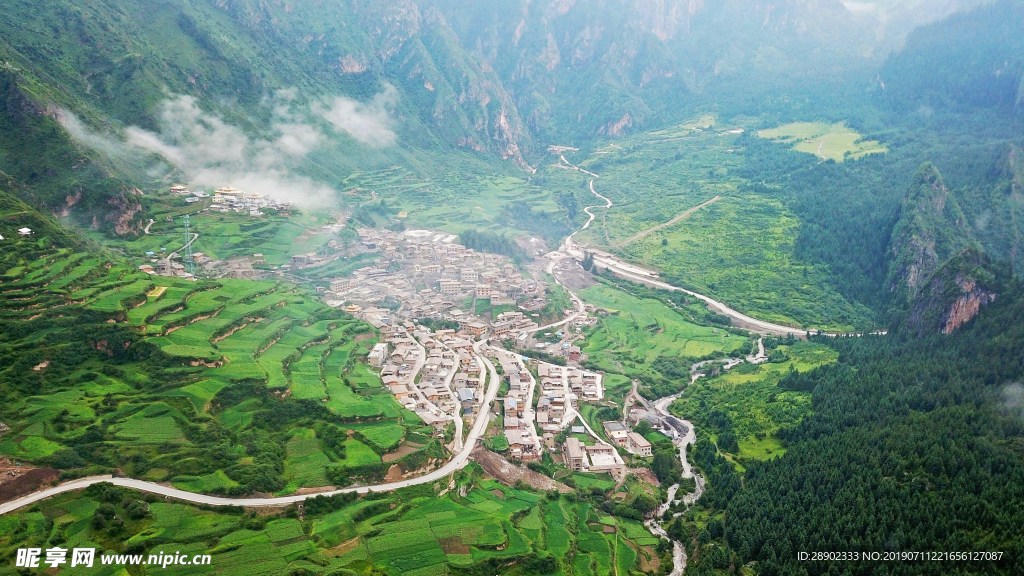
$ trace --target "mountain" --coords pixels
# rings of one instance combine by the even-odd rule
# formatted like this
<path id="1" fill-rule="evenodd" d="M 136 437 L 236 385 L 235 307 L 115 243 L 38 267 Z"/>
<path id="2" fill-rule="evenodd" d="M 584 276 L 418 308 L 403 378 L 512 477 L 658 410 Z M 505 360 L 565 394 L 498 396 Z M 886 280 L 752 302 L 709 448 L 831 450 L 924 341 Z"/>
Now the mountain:
<path id="1" fill-rule="evenodd" d="M 918 171 L 904 199 L 890 240 L 886 286 L 892 298 L 891 315 L 896 322 L 919 334 L 941 331 L 947 334 L 973 318 L 982 307 L 996 299 L 999 284 L 991 262 L 975 238 L 963 210 L 936 167 L 926 162 Z"/>
<path id="2" fill-rule="evenodd" d="M 451 172 L 431 161 L 438 150 L 485 163 L 501 160 L 502 169 L 523 170 L 538 162 L 545 145 L 564 141 L 577 144 L 601 137 L 617 137 L 684 118 L 698 108 L 721 107 L 736 111 L 762 105 L 787 107 L 806 100 L 810 79 L 833 82 L 874 65 L 885 42 L 877 37 L 877 14 L 860 15 L 837 0 L 725 1 L 682 0 L 514 1 L 359 0 L 294 2 L 283 0 L 170 0 L 155 4 L 138 0 L 59 0 L 43 3 L 15 0 L 6 4 L 0 31 L 0 85 L 8 105 L 0 110 L 0 127 L 9 142 L 33 142 L 32 147 L 9 146 L 0 157 L 0 170 L 33 192 L 24 198 L 55 213 L 118 235 L 137 233 L 141 227 L 139 194 L 209 170 L 205 150 L 190 162 L 167 161 L 169 147 L 186 148 L 199 139 L 213 140 L 210 127 L 229 128 L 233 139 L 245 141 L 246 158 L 233 158 L 233 174 L 258 174 L 266 180 L 325 192 L 340 187 L 347 172 L 400 165 L 418 171 Z M 301 151 L 270 167 L 252 159 L 282 143 L 293 145 L 299 133 Z M 196 125 L 183 125 L 182 109 Z M 220 175 L 227 169 L 211 160 Z M 829 101 L 823 93 L 809 98 Z"/>
<path id="3" fill-rule="evenodd" d="M 943 110 L 966 112 L 988 109 L 1004 115 L 1019 116 L 1024 112 L 1024 36 L 1020 33 L 1024 18 L 1024 4 L 1015 0 L 1001 0 L 914 30 L 909 36 L 904 47 L 886 61 L 879 74 L 879 81 L 888 103 L 903 112 Z"/>
<path id="4" fill-rule="evenodd" d="M 164 153 L 169 143 L 182 148 L 214 132 L 253 144 L 239 172 L 250 172 L 258 152 L 296 134 L 307 137 L 301 157 L 274 169 L 294 174 L 293 180 L 331 183 L 337 173 L 392 165 L 423 166 L 422 152 L 439 148 L 504 159 L 522 168 L 533 143 L 501 83 L 489 66 L 462 49 L 437 11 L 421 11 L 413 2 L 229 2 L 173 0 L 155 5 L 135 0 L 56 1 L 42 4 L 18 0 L 7 4 L 0 28 L 0 131 L 4 134 L 0 168 L 30 194 L 22 196 L 36 205 L 115 234 L 135 234 L 142 228 L 136 191 L 165 186 L 182 176 L 154 175 L 152 153 Z M 148 148 L 126 147 L 133 133 L 154 144 Z M 184 101 L 186 118 L 168 111 Z M 178 165 L 189 176 L 201 169 Z M 306 161 L 315 148 L 316 161 Z"/>
<path id="5" fill-rule="evenodd" d="M 685 115 L 685 110 L 697 102 L 714 106 L 716 99 L 763 102 L 767 99 L 787 99 L 806 78 L 833 79 L 845 65 L 860 66 L 874 59 L 874 20 L 851 13 L 841 2 L 799 0 L 742 2 L 733 0 L 709 3 L 702 0 L 606 0 L 591 2 L 561 0 L 496 2 L 419 0 L 444 14 L 463 45 L 496 70 L 530 128 L 545 142 L 606 136 L 616 137 Z"/>
<path id="6" fill-rule="evenodd" d="M 987 199 L 988 205 L 979 210 L 974 210 L 979 213 L 973 218 L 975 233 L 986 249 L 994 257 L 1006 262 L 1017 275 L 1022 272 L 1019 262 L 1024 255 L 1024 152 L 1016 144 L 1007 144 L 1003 148 L 984 185 L 975 193 L 970 194 L 970 198 L 984 204 Z"/>
<path id="7" fill-rule="evenodd" d="M 944 19 L 953 14 L 967 11 L 990 2 L 990 0 L 843 0 L 844 6 L 852 12 L 872 18 L 876 23 L 875 29 L 877 38 L 889 46 L 896 47 L 903 43 L 908 33 L 918 27 Z"/>
<path id="8" fill-rule="evenodd" d="M 906 298 L 913 299 L 926 280 L 943 264 L 972 241 L 965 217 L 957 201 L 950 192 L 937 168 L 932 163 L 925 163 L 919 169 L 903 200 L 899 218 L 893 230 L 890 245 L 890 257 L 887 287 L 890 292 L 905 294 Z"/>

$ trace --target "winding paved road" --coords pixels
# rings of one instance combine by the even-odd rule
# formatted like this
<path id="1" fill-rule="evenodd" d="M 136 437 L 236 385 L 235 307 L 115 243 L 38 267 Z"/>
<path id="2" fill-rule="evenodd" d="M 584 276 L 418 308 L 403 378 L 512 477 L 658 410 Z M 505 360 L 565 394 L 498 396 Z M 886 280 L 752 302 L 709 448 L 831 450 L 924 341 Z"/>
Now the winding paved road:
<path id="1" fill-rule="evenodd" d="M 777 324 L 756 319 L 741 313 L 720 302 L 699 293 L 666 283 L 657 279 L 655 274 L 643 274 L 640 267 L 629 264 L 609 255 L 605 256 L 594 255 L 595 263 L 611 271 L 616 275 L 625 279 L 670 291 L 680 291 L 705 302 L 708 308 L 733 320 L 737 327 L 761 334 L 783 336 L 791 334 L 798 336 L 805 333 L 805 329 Z M 592 194 L 604 201 L 604 205 L 585 206 L 584 211 L 589 217 L 587 222 L 578 230 L 570 234 L 557 251 L 581 262 L 585 257 L 585 253 L 573 240 L 576 233 L 588 228 L 596 217 L 591 209 L 600 208 L 610 209 L 614 204 L 610 199 L 597 192 L 594 186 L 594 182 L 598 175 L 589 172 L 594 178 L 589 181 L 589 187 Z M 680 219 L 693 211 L 716 201 L 717 197 L 690 210 L 676 218 Z M 586 173 L 586 171 L 569 163 L 563 156 L 561 160 L 570 166 Z M 845 335 L 845 333 L 823 333 L 829 336 Z M 638 238 L 633 236 L 627 243 Z M 661 226 L 670 225 L 671 221 Z M 885 334 L 884 330 L 876 333 Z"/>
<path id="2" fill-rule="evenodd" d="M 588 221 L 578 230 L 570 234 L 567 239 L 567 242 L 571 241 L 575 234 L 589 227 L 596 217 L 596 216 L 592 211 L 593 208 L 603 208 L 608 209 L 613 206 L 613 201 L 597 192 L 594 187 L 594 181 L 593 179 L 589 181 L 589 188 L 592 194 L 605 201 L 607 203 L 603 206 L 599 205 L 585 206 L 584 211 L 589 217 Z"/>
<path id="3" fill-rule="evenodd" d="M 320 493 L 267 498 L 229 498 L 193 493 L 154 483 L 135 479 L 99 476 L 80 479 L 49 488 L 0 505 L 0 516 L 45 499 L 70 491 L 82 489 L 94 484 L 104 482 L 194 503 L 216 506 L 274 507 L 288 505 L 315 497 L 355 492 L 362 494 L 373 492 L 384 492 L 437 481 L 462 468 L 468 463 L 471 452 L 485 431 L 490 418 L 490 406 L 498 392 L 500 380 L 493 364 L 479 353 L 480 341 L 473 346 L 489 373 L 489 382 L 482 406 L 463 448 L 443 467 L 418 477 L 400 481 L 376 485 L 346 488 Z"/>

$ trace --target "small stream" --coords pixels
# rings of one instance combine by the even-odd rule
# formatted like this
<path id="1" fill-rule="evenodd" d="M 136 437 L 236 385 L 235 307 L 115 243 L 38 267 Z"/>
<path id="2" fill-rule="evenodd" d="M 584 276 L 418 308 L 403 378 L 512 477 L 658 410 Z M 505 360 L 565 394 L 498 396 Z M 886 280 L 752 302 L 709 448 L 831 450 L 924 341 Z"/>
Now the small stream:
<path id="1" fill-rule="evenodd" d="M 687 555 L 682 542 L 670 539 L 663 525 L 682 513 L 675 513 L 669 518 L 664 518 L 672 504 L 682 502 L 687 508 L 699 500 L 705 490 L 706 480 L 703 475 L 694 471 L 687 459 L 686 451 L 688 446 L 694 444 L 696 440 L 695 428 L 691 422 L 672 415 L 668 412 L 668 407 L 685 392 L 685 389 L 678 393 L 645 403 L 654 408 L 661 418 L 663 428 L 672 431 L 674 444 L 679 448 L 680 458 L 683 470 L 681 476 L 685 479 L 693 478 L 695 482 L 695 490 L 680 497 L 678 493 L 680 487 L 677 483 L 668 488 L 666 501 L 659 506 L 653 518 L 647 520 L 644 525 L 655 535 L 673 542 L 673 570 L 669 576 L 681 576 L 686 569 Z M 724 372 L 744 362 L 759 364 L 767 360 L 762 339 L 758 339 L 758 351 L 744 359 L 727 359 L 721 368 Z M 722 360 L 708 360 L 695 363 L 691 367 L 691 385 L 707 374 L 701 370 L 706 366 Z"/>

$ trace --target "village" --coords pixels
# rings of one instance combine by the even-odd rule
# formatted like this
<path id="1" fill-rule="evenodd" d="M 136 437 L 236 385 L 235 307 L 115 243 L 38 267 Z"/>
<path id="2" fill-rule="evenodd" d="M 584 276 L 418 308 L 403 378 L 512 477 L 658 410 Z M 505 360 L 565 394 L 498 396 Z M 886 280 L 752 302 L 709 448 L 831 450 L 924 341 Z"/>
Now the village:
<path id="1" fill-rule="evenodd" d="M 371 266 L 356 270 L 350 277 L 333 279 L 321 294 L 327 304 L 344 309 L 377 327 L 385 340 L 375 345 L 368 358 L 398 402 L 438 428 L 455 423 L 455 447 L 461 447 L 462 432 L 482 409 L 502 415 L 498 432 L 506 439 L 508 457 L 520 462 L 540 461 L 545 451 L 554 451 L 574 471 L 621 473 L 626 467 L 618 448 L 641 457 L 651 457 L 651 444 L 620 422 L 603 422 L 603 435 L 591 429 L 580 413 L 580 402 L 599 403 L 604 399 L 603 375 L 578 366 L 586 357 L 575 343 L 582 329 L 595 321 L 580 301 L 580 310 L 562 310 L 563 319 L 544 326 L 538 325 L 539 312 L 547 303 L 545 284 L 524 274 L 505 256 L 481 253 L 456 243 L 455 235 L 419 230 L 400 232 L 359 229 L 360 250 L 381 255 Z M 494 407 L 482 406 L 485 372 L 481 354 L 497 362 L 503 391 Z M 538 350 L 564 360 L 565 365 L 529 357 L 515 350 Z M 585 444 L 578 439 L 581 435 L 591 439 Z"/>
<path id="2" fill-rule="evenodd" d="M 209 193 L 199 190 L 189 190 L 185 185 L 177 184 L 170 188 L 170 193 L 183 197 L 185 202 L 190 205 L 202 202 L 205 199 L 210 198 L 209 207 L 202 209 L 213 212 L 222 213 L 233 213 L 247 214 L 251 216 L 263 216 L 262 209 L 269 208 L 279 211 L 285 211 L 291 209 L 292 203 L 269 198 L 260 192 L 251 192 L 247 193 L 229 186 L 222 187 L 215 189 L 212 199 Z"/>
<path id="3" fill-rule="evenodd" d="M 597 321 L 593 310 L 573 296 L 574 309 L 550 311 L 547 283 L 525 272 L 507 256 L 476 251 L 458 243 L 455 234 L 425 230 L 398 231 L 357 228 L 357 241 L 345 247 L 345 253 L 369 256 L 371 264 L 342 277 L 324 278 L 317 290 L 324 302 L 361 318 L 378 329 L 383 339 L 369 353 L 368 362 L 397 401 L 442 434 L 451 425 L 451 449 L 461 449 L 467 425 L 484 409 L 500 415 L 494 434 L 504 436 L 508 458 L 523 462 L 538 461 L 548 450 L 574 471 L 621 473 L 626 467 L 619 450 L 641 457 L 651 456 L 651 444 L 620 422 L 603 422 L 600 431 L 592 430 L 580 413 L 580 402 L 598 404 L 604 399 L 603 375 L 579 367 L 587 359 L 578 344 L 584 329 Z M 257 218 L 263 209 L 288 210 L 291 205 L 229 187 L 217 188 L 213 196 L 178 184 L 170 190 L 190 204 L 209 199 L 202 211 L 234 212 Z M 148 254 L 153 264 L 141 266 L 146 272 L 191 278 L 195 272 L 186 266 L 206 264 L 204 253 L 186 253 L 188 245 L 169 255 Z M 273 274 L 315 274 L 330 256 L 314 253 L 293 255 L 287 263 L 277 267 Z M 503 383 L 495 406 L 482 406 L 487 372 L 481 355 L 497 362 Z M 335 234 L 348 218 L 339 218 L 337 223 L 323 225 L 318 232 Z M 251 265 L 263 262 L 262 254 L 252 254 Z M 184 262 L 174 261 L 185 251 Z"/>

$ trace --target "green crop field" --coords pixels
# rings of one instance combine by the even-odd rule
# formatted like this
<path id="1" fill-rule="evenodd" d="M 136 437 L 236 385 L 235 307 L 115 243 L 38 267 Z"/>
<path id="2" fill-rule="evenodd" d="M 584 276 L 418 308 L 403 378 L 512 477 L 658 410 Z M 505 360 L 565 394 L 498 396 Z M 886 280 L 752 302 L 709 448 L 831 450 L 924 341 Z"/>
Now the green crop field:
<path id="1" fill-rule="evenodd" d="M 840 162 L 846 159 L 856 159 L 869 154 L 887 153 L 888 149 L 877 141 L 863 139 L 860 134 L 849 128 L 843 123 L 830 124 L 823 122 L 797 122 L 757 132 L 759 137 L 775 140 L 787 144 L 793 144 L 793 150 L 817 155 L 825 159 Z"/>
<path id="2" fill-rule="evenodd" d="M 589 332 L 584 351 L 605 370 L 614 371 L 619 367 L 628 367 L 634 370 L 642 370 L 660 356 L 699 358 L 717 352 L 731 352 L 747 340 L 723 330 L 691 323 L 660 301 L 640 298 L 606 284 L 598 284 L 579 291 L 579 296 L 587 303 L 609 311 L 609 315 L 601 319 L 593 330 Z"/>
<path id="3" fill-rule="evenodd" d="M 228 489 L 239 486 L 237 482 L 226 476 L 223 471 L 218 471 L 202 476 L 180 476 L 172 479 L 172 484 L 177 488 L 184 490 L 200 493 L 208 493 Z"/>
<path id="4" fill-rule="evenodd" d="M 521 218 L 505 209 L 514 203 L 524 203 L 545 219 L 562 220 L 561 209 L 552 198 L 552 187 L 528 181 L 520 176 L 498 175 L 483 175 L 453 171 L 450 175 L 433 179 L 428 179 L 398 167 L 371 172 L 356 172 L 343 180 L 350 191 L 342 196 L 343 201 L 375 207 L 373 211 L 356 212 L 357 219 L 363 214 L 361 222 L 382 224 L 396 219 L 398 215 L 403 214 L 402 221 L 405 226 L 436 229 L 457 233 L 470 229 L 506 230 L 512 233 L 543 233 L 539 230 L 530 230 L 537 222 Z M 381 209 L 372 202 L 381 197 L 387 198 L 387 209 Z"/>
<path id="5" fill-rule="evenodd" d="M 326 486 L 329 482 L 324 471 L 330 462 L 313 430 L 306 429 L 300 431 L 286 443 L 285 473 L 288 483 L 282 493 L 294 492 L 295 488 Z"/>
<path id="6" fill-rule="evenodd" d="M 397 449 L 410 427 L 422 433 L 420 418 L 402 409 L 363 362 L 372 342 L 372 328 L 343 313 L 325 308 L 314 296 L 286 283 L 227 280 L 195 282 L 147 275 L 114 259 L 88 258 L 84 253 L 62 248 L 32 247 L 32 258 L 19 259 L 19 253 L 4 253 L 7 260 L 5 290 L 0 296 L 0 320 L 42 327 L 38 332 L 6 332 L 1 350 L 7 355 L 11 342 L 23 347 L 45 333 L 49 342 L 13 363 L 0 364 L 0 376 L 15 385 L 47 392 L 11 397 L 2 414 L 13 430 L 0 439 L 0 454 L 34 463 L 82 462 L 70 446 L 89 443 L 132 476 L 171 481 L 182 489 L 238 495 L 255 490 L 279 492 L 331 484 L 327 471 L 353 467 L 373 476 L 384 452 Z M 336 438 L 349 423 L 375 448 L 354 439 L 329 447 L 321 444 L 313 426 Z M 404 465 L 418 467 L 418 451 Z M 74 321 L 81 315 L 91 320 L 84 323 Z"/>

